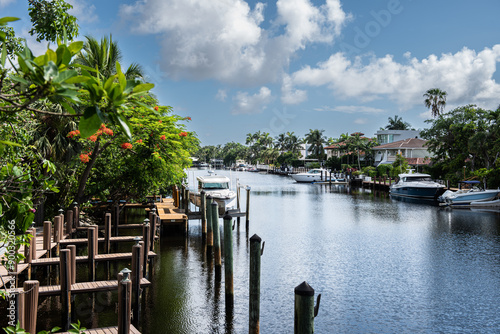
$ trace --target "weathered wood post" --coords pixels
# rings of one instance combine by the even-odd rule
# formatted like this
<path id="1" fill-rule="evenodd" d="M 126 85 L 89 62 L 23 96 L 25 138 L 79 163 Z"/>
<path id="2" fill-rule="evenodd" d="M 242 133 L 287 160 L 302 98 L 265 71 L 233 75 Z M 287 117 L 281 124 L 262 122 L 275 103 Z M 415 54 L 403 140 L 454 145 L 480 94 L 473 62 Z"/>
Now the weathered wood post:
<path id="1" fill-rule="evenodd" d="M 69 237 L 72 234 L 73 230 L 73 226 L 74 222 L 73 215 L 74 214 L 73 210 L 67 210 L 66 215 L 66 233 Z"/>
<path id="2" fill-rule="evenodd" d="M 238 180 L 236 189 L 237 199 L 237 210 L 239 214 L 241 211 L 241 207 L 240 203 L 241 195 L 240 189 L 241 189 L 239 182 Z M 239 228 L 240 220 L 240 216 L 237 217 L 237 223 Z"/>
<path id="3" fill-rule="evenodd" d="M 70 252 L 69 269 L 70 267 L 70 280 L 71 284 L 75 284 L 76 282 L 76 245 L 68 245 L 67 248 Z"/>
<path id="4" fill-rule="evenodd" d="M 78 204 L 77 202 L 73 202 L 73 226 L 76 228 L 80 227 L 79 216 L 79 209 Z"/>
<path id="5" fill-rule="evenodd" d="M 25 250 L 24 254 L 25 256 L 25 260 L 24 260 L 28 265 L 28 280 L 31 280 L 32 267 L 31 264 L 34 258 L 36 258 L 36 230 L 37 229 L 33 228 L 27 230 L 26 233 L 32 235 L 32 236 L 27 245 L 25 245 Z"/>
<path id="6" fill-rule="evenodd" d="M 207 241 L 208 253 L 210 257 L 213 245 L 213 234 L 212 213 L 212 200 L 211 196 L 207 196 L 206 206 L 207 214 Z"/>
<path id="7" fill-rule="evenodd" d="M 201 216 L 202 234 L 202 239 L 206 241 L 207 233 L 207 215 L 206 210 L 207 212 L 206 199 L 206 194 L 204 190 L 203 189 L 200 193 L 200 212 Z"/>
<path id="8" fill-rule="evenodd" d="M 130 321 L 131 317 L 131 301 L 132 287 L 132 283 L 129 277 L 131 271 L 126 268 L 121 271 L 123 278 L 118 280 L 118 282 L 120 289 L 118 290 L 119 294 L 118 301 L 118 334 L 129 334 L 131 325 Z"/>
<path id="9" fill-rule="evenodd" d="M 314 289 L 305 281 L 295 288 L 295 295 L 294 318 L 294 334 L 310 334 L 314 333 L 314 319 L 318 313 L 320 302 L 321 294 L 318 295 L 316 308 L 314 305 Z"/>
<path id="10" fill-rule="evenodd" d="M 153 251 L 154 249 L 155 235 L 156 231 L 157 221 L 156 209 L 154 208 L 153 208 L 150 213 L 150 236 L 149 234 L 150 242 L 150 250 Z"/>
<path id="11" fill-rule="evenodd" d="M 24 312 L 23 316 L 24 328 L 26 332 L 31 333 L 36 333 L 37 312 L 38 306 L 39 285 L 39 281 L 33 280 L 29 280 L 24 282 L 23 286 L 24 294 Z"/>
<path id="12" fill-rule="evenodd" d="M 226 214 L 223 218 L 224 220 L 224 256 L 225 290 L 225 298 L 226 310 L 232 310 L 234 306 L 234 296 L 233 273 L 233 245 L 232 226 L 233 220 L 231 215 Z"/>
<path id="13" fill-rule="evenodd" d="M 120 212 L 119 203 L 118 203 L 113 207 L 114 229 L 114 236 L 118 236 L 119 232 L 119 228 Z"/>
<path id="14" fill-rule="evenodd" d="M 212 214 L 212 227 L 213 233 L 214 253 L 214 257 L 215 265 L 216 269 L 221 269 L 221 253 L 220 240 L 219 217 L 219 212 L 218 205 L 215 201 L 211 204 L 212 208 L 211 212 Z"/>
<path id="15" fill-rule="evenodd" d="M 143 277 L 147 277 L 148 258 L 150 246 L 150 237 L 149 239 L 150 231 L 150 227 L 149 222 L 150 222 L 148 218 L 147 217 L 144 221 L 143 226 L 143 236 L 144 248 L 144 252 L 143 257 L 144 255 L 143 262 Z"/>
<path id="16" fill-rule="evenodd" d="M 43 228 L 43 249 L 48 252 L 47 253 L 46 257 L 50 258 L 51 256 L 51 252 L 52 224 L 50 221 L 44 221 Z"/>
<path id="17" fill-rule="evenodd" d="M 134 238 L 135 244 L 132 248 L 132 265 L 131 272 L 132 288 L 132 297 L 133 323 L 136 327 L 138 325 L 140 316 L 140 297 L 141 291 L 140 284 L 142 276 L 141 260 L 141 253 L 142 245 L 140 244 L 141 238 L 139 237 Z"/>
<path id="18" fill-rule="evenodd" d="M 260 282 L 261 262 L 261 258 L 263 251 L 263 247 L 261 248 L 262 239 L 255 233 L 250 239 L 250 265 L 249 300 L 249 334 L 258 334 L 260 331 Z"/>
<path id="19" fill-rule="evenodd" d="M 246 189 L 247 194 L 246 203 L 246 213 L 245 211 L 246 217 L 246 229 L 250 228 L 249 227 L 249 220 L 250 202 L 250 193 L 251 187 L 247 186 Z"/>
<path id="20" fill-rule="evenodd" d="M 184 191 L 185 192 L 184 197 L 185 205 L 184 203 L 185 212 L 187 215 L 190 211 L 189 209 L 190 205 L 189 198 L 189 194 L 190 192 L 188 188 L 186 187 Z"/>
<path id="21" fill-rule="evenodd" d="M 181 184 L 181 187 L 180 185 L 178 194 L 179 200 L 179 204 L 178 208 L 182 210 L 182 209 L 186 209 L 184 207 L 184 185 Z"/>
<path id="22" fill-rule="evenodd" d="M 64 249 L 60 251 L 60 275 L 61 297 L 61 305 L 62 325 L 62 329 L 67 332 L 70 327 L 71 321 L 71 284 L 70 261 L 70 249 Z"/>
<path id="23" fill-rule="evenodd" d="M 88 261 L 89 281 L 94 283 L 95 279 L 95 259 L 97 254 L 98 234 L 98 229 L 96 225 L 92 226 L 89 226 L 87 232 L 88 230 Z"/>
<path id="24" fill-rule="evenodd" d="M 62 230 L 61 217 L 60 215 L 54 217 L 54 224 L 53 241 L 56 245 L 56 256 L 59 256 L 60 243 Z"/>
<path id="25" fill-rule="evenodd" d="M 111 232 L 112 234 L 111 222 L 112 218 L 111 213 L 105 213 L 104 235 L 104 237 L 105 241 L 104 246 L 106 254 L 109 254 L 111 250 Z"/>

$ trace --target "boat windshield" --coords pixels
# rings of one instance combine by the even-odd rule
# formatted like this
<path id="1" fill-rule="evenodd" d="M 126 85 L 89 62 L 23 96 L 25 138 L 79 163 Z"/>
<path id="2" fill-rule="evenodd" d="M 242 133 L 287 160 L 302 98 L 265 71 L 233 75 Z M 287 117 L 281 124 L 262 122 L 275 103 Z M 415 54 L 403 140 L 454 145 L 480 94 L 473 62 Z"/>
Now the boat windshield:
<path id="1" fill-rule="evenodd" d="M 432 181 L 431 177 L 425 176 L 413 176 L 411 177 L 405 177 L 404 176 L 403 181 L 410 182 L 427 181 Z"/>
<path id="2" fill-rule="evenodd" d="M 212 183 L 205 183 L 201 184 L 200 182 L 200 188 L 207 189 L 229 189 L 229 184 L 226 182 L 214 182 Z"/>
<path id="3" fill-rule="evenodd" d="M 310 174 L 319 174 L 322 172 L 319 170 L 311 170 L 307 172 Z"/>

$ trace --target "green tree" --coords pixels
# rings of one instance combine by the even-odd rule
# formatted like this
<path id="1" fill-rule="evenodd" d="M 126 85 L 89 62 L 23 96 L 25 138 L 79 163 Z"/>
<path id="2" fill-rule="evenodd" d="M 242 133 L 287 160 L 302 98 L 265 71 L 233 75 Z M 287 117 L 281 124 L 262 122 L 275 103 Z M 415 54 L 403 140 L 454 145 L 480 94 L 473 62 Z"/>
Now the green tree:
<path id="1" fill-rule="evenodd" d="M 405 122 L 397 115 L 396 114 L 394 118 L 390 117 L 388 119 L 388 125 L 386 125 L 385 129 L 388 130 L 409 130 L 411 129 L 411 125 L 407 122 Z"/>
<path id="2" fill-rule="evenodd" d="M 77 37 L 79 28 L 76 22 L 77 18 L 67 13 L 68 11 L 73 8 L 71 4 L 69 4 L 62 0 L 28 0 L 29 5 L 28 10 L 33 26 L 33 27 L 29 32 L 32 36 L 36 35 L 36 39 L 39 43 L 44 40 L 54 42 L 65 34 L 70 41 Z"/>
<path id="3" fill-rule="evenodd" d="M 314 130 L 310 129 L 308 134 L 305 135 L 305 141 L 306 143 L 311 145 L 308 150 L 311 154 L 312 155 L 319 158 L 322 158 L 324 154 L 324 146 L 322 146 L 326 143 L 327 139 L 323 134 L 324 130 L 320 130 L 316 129 Z"/>
<path id="4" fill-rule="evenodd" d="M 431 109 L 432 117 L 438 117 L 442 113 L 446 104 L 446 99 L 447 93 L 437 88 L 433 88 L 428 90 L 423 96 L 425 97 L 424 103 L 426 107 Z"/>

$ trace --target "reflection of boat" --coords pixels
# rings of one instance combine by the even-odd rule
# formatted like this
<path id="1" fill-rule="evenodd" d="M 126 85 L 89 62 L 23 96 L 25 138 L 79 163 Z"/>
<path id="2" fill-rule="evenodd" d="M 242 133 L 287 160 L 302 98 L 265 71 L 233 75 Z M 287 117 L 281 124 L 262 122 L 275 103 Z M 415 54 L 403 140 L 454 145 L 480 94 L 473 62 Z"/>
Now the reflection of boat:
<path id="1" fill-rule="evenodd" d="M 480 183 L 479 181 L 459 181 L 460 190 L 456 191 L 452 191 L 448 190 L 439 197 L 439 201 L 446 205 L 467 205 L 488 206 L 494 206 L 498 205 L 496 201 L 492 201 L 500 194 L 500 189 L 491 189 L 485 190 L 478 187 Z M 466 187 L 463 189 L 461 188 Z"/>
<path id="2" fill-rule="evenodd" d="M 230 180 L 228 177 L 215 174 L 209 174 L 209 175 L 197 177 L 199 192 L 190 192 L 190 200 L 195 206 L 200 207 L 201 203 L 200 192 L 205 191 L 206 197 L 211 196 L 217 203 L 219 207 L 219 215 L 223 215 L 228 209 L 236 207 L 236 192 L 229 189 Z"/>
<path id="3" fill-rule="evenodd" d="M 258 172 L 258 169 L 254 167 L 251 167 L 246 170 L 249 172 Z"/>
<path id="4" fill-rule="evenodd" d="M 327 170 L 323 169 L 312 169 L 307 172 L 303 173 L 291 174 L 289 175 L 297 182 L 307 182 L 312 183 L 310 182 L 326 181 L 330 178 L 330 174 Z"/>
<path id="5" fill-rule="evenodd" d="M 444 190 L 445 186 L 437 182 L 434 182 L 428 174 L 419 173 L 415 173 L 410 169 L 407 173 L 399 174 L 399 181 L 390 187 L 390 196 L 434 199 Z"/>

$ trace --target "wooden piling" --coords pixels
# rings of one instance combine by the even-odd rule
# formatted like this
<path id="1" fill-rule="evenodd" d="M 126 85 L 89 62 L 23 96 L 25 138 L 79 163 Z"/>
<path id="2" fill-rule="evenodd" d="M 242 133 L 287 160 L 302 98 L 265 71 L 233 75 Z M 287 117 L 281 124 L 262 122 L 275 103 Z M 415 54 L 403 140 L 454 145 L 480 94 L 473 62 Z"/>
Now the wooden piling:
<path id="1" fill-rule="evenodd" d="M 179 204 L 178 208 L 182 210 L 182 209 L 186 209 L 184 207 L 184 185 L 181 185 L 179 188 L 178 197 L 179 195 Z"/>
<path id="2" fill-rule="evenodd" d="M 189 208 L 190 204 L 189 199 L 189 194 L 190 192 L 188 188 L 186 187 L 184 190 L 184 197 L 185 205 L 184 203 L 185 212 L 187 215 L 190 211 Z"/>
<path id="3" fill-rule="evenodd" d="M 73 225 L 74 221 L 73 216 L 73 210 L 67 210 L 66 215 L 66 233 L 67 235 L 71 235 L 73 231 Z"/>
<path id="4" fill-rule="evenodd" d="M 226 214 L 223 218 L 224 222 L 224 256 L 225 290 L 225 300 L 226 310 L 232 310 L 234 306 L 234 302 L 233 265 L 233 245 L 232 226 L 233 220 L 231 215 Z"/>
<path id="5" fill-rule="evenodd" d="M 111 235 L 112 231 L 111 224 L 112 217 L 111 213 L 106 213 L 105 216 L 105 226 L 104 230 L 105 246 L 104 245 L 105 251 L 108 255 L 109 254 L 111 250 L 111 244 L 110 239 L 111 241 Z"/>
<path id="6" fill-rule="evenodd" d="M 116 204 L 113 208 L 114 232 L 114 236 L 118 236 L 119 225 L 120 215 L 120 211 L 119 204 Z"/>
<path id="7" fill-rule="evenodd" d="M 70 327 L 71 321 L 71 283 L 70 262 L 70 249 L 64 249 L 60 251 L 60 274 L 61 296 L 61 305 L 62 327 L 63 331 L 68 331 Z"/>
<path id="8" fill-rule="evenodd" d="M 141 240 L 137 237 L 136 244 L 132 248 L 132 266 L 131 270 L 132 290 L 132 302 L 133 318 L 133 322 L 134 326 L 137 326 L 139 322 L 140 312 L 140 282 L 142 277 L 141 258 L 141 251 L 142 245 L 138 242 Z"/>
<path id="9" fill-rule="evenodd" d="M 43 228 L 43 248 L 46 252 L 47 250 L 46 256 L 50 258 L 51 249 L 52 229 L 52 223 L 49 221 L 44 221 Z"/>
<path id="10" fill-rule="evenodd" d="M 262 250 L 261 245 L 262 239 L 255 233 L 250 239 L 250 266 L 249 299 L 249 334 L 258 334 L 260 331 L 260 283 L 261 261 Z"/>
<path id="11" fill-rule="evenodd" d="M 150 240 L 149 236 L 150 232 L 150 228 L 149 219 L 146 218 L 144 221 L 143 228 L 143 240 L 144 244 L 143 265 L 143 277 L 147 277 L 148 257 L 148 255 L 150 247 Z"/>
<path id="12" fill-rule="evenodd" d="M 24 282 L 23 286 L 24 294 L 24 312 L 23 316 L 24 328 L 26 332 L 31 333 L 36 333 L 37 312 L 38 306 L 39 285 L 39 281 L 33 280 L 29 280 Z"/>
<path id="13" fill-rule="evenodd" d="M 212 214 L 212 228 L 213 232 L 214 254 L 214 259 L 216 268 L 221 268 L 221 254 L 220 239 L 219 218 L 219 214 L 218 205 L 215 201 L 211 204 L 212 208 L 211 212 Z"/>
<path id="14" fill-rule="evenodd" d="M 69 269 L 70 267 L 70 280 L 71 284 L 75 284 L 76 282 L 76 245 L 68 245 L 67 248 L 70 252 Z"/>
<path id="15" fill-rule="evenodd" d="M 89 281 L 94 283 L 95 279 L 95 259 L 97 254 L 98 236 L 98 228 L 95 224 L 94 226 L 90 226 L 87 231 L 88 231 L 88 261 Z"/>
<path id="16" fill-rule="evenodd" d="M 294 334 L 310 334 L 314 333 L 314 318 L 318 312 L 319 304 L 321 295 L 318 295 L 318 301 L 315 309 L 314 302 L 314 289 L 305 281 L 295 288 L 294 324 Z"/>
<path id="17" fill-rule="evenodd" d="M 56 256 L 59 256 L 59 251 L 60 247 L 59 243 L 61 239 L 61 234 L 62 230 L 61 226 L 61 216 L 59 215 L 54 217 L 54 227 L 53 238 L 53 242 L 56 243 Z"/>
<path id="18" fill-rule="evenodd" d="M 34 258 L 36 258 L 36 231 L 33 227 L 32 229 L 27 229 L 26 234 L 30 234 L 32 236 L 29 241 L 25 246 L 25 251 L 24 253 L 25 257 L 25 261 L 28 265 L 28 280 L 31 280 L 32 267 L 31 264 Z"/>
<path id="19" fill-rule="evenodd" d="M 236 191 L 237 197 L 237 208 L 239 213 L 241 210 L 241 206 L 240 204 L 241 194 L 240 190 L 241 188 L 238 180 Z M 237 223 L 239 227 L 240 222 L 240 218 L 238 215 L 237 219 Z"/>
<path id="20" fill-rule="evenodd" d="M 125 269 L 121 272 L 123 275 L 123 279 L 117 281 L 120 287 L 118 291 L 118 334 L 129 334 L 130 332 L 131 325 L 130 321 L 131 317 L 131 303 L 132 287 L 132 283 L 129 277 L 130 270 Z"/>
<path id="21" fill-rule="evenodd" d="M 156 236 L 157 218 L 156 211 L 153 207 L 152 213 L 151 211 L 150 219 L 149 244 L 149 250 L 153 251 L 154 250 L 155 234 Z"/>
<path id="22" fill-rule="evenodd" d="M 212 200 L 211 196 L 207 196 L 206 207 L 207 211 L 206 216 L 207 214 L 207 246 L 209 249 L 207 254 L 211 254 L 211 250 L 213 246 L 213 234 L 212 213 Z"/>
<path id="23" fill-rule="evenodd" d="M 246 189 L 247 193 L 246 204 L 246 213 L 245 211 L 246 217 L 246 227 L 248 230 L 249 226 L 249 222 L 250 200 L 250 192 L 251 188 L 247 186 Z"/>
<path id="24" fill-rule="evenodd" d="M 201 217 L 202 235 L 202 239 L 206 241 L 207 233 L 207 217 L 206 194 L 204 190 L 203 189 L 200 193 L 200 211 Z"/>
<path id="25" fill-rule="evenodd" d="M 79 214 L 79 209 L 78 204 L 79 203 L 75 202 L 73 204 L 73 221 L 74 219 L 73 226 L 76 228 L 80 227 Z"/>

